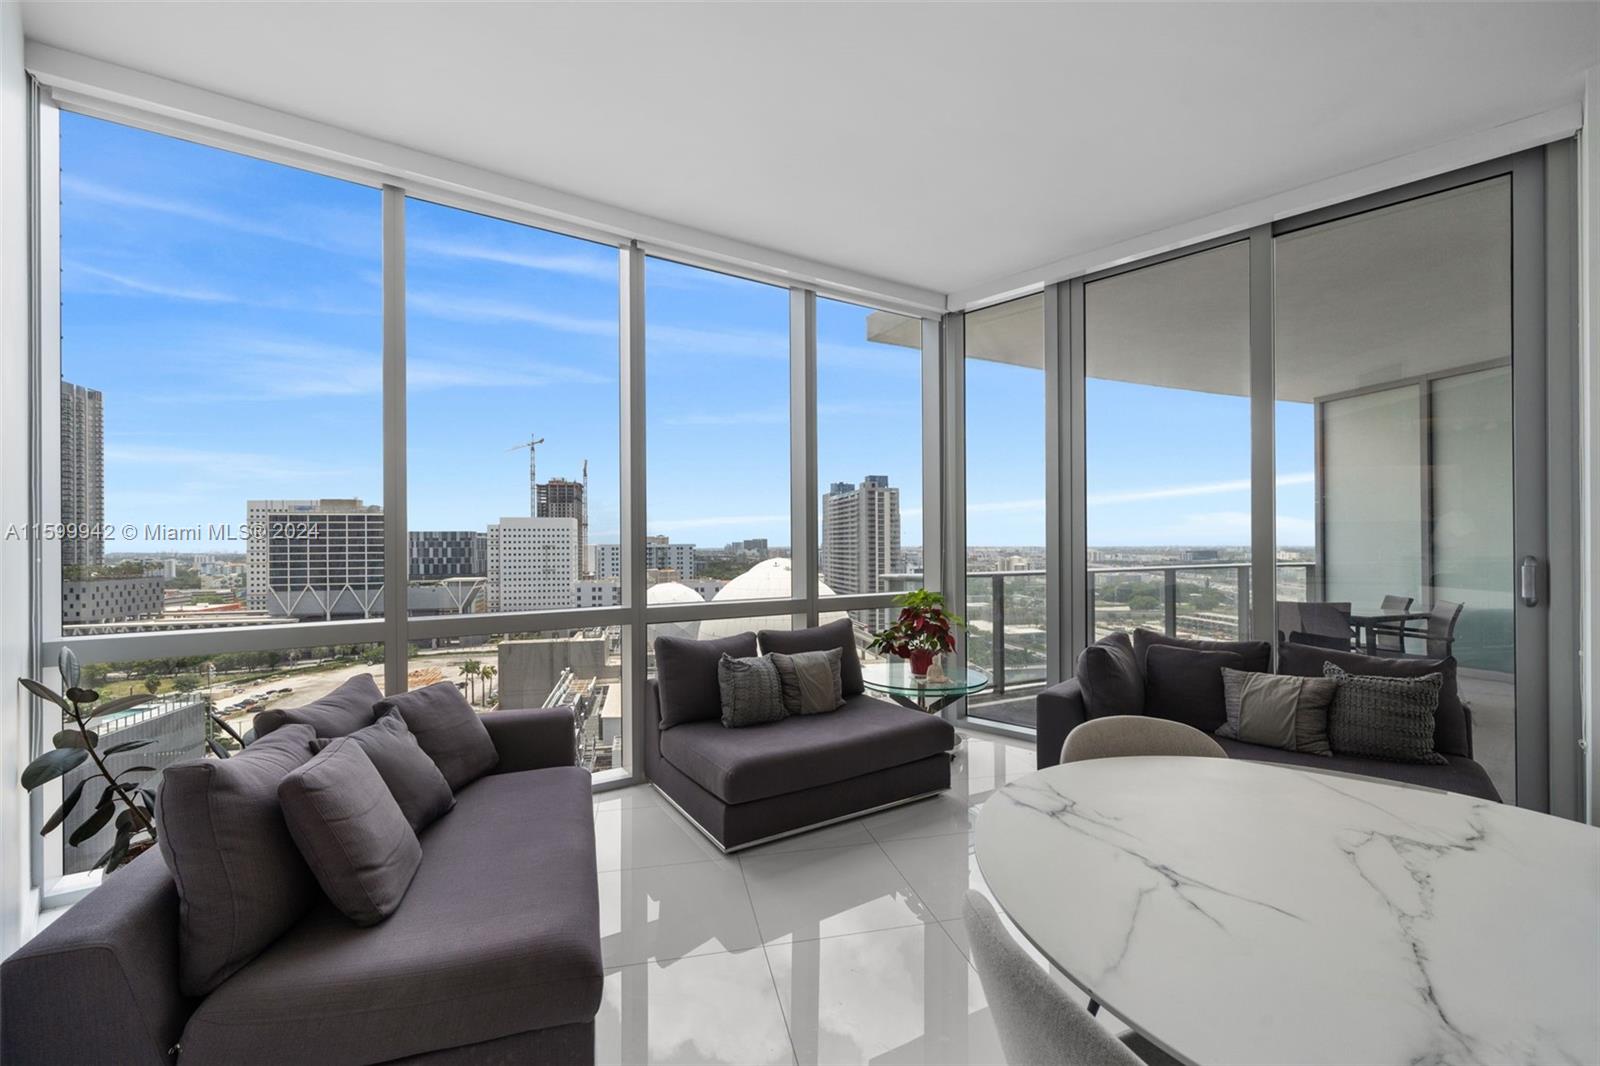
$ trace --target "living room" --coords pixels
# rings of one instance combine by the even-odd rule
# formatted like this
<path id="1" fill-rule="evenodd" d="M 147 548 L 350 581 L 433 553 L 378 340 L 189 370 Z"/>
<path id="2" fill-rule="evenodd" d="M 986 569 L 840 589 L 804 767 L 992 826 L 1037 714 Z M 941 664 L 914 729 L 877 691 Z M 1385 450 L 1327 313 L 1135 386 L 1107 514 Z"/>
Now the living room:
<path id="1" fill-rule="evenodd" d="M 5 1062 L 1600 1063 L 1600 775 L 1594 751 L 1597 484 L 1600 2 L 1119 4 L 5 3 L 0 3 L 0 625 L 0 857 L 0 1056 Z M 1227 1012 L 1195 987 L 1230 987 Z"/>

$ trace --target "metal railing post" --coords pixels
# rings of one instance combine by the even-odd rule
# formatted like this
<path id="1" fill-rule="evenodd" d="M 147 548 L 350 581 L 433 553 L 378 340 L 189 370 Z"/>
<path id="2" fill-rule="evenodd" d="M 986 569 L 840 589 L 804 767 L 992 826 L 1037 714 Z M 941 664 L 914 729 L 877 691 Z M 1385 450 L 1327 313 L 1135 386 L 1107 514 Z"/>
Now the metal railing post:
<path id="1" fill-rule="evenodd" d="M 996 697 L 1005 693 L 1005 597 L 1004 574 L 996 573 L 991 576 L 992 610 L 992 667 L 991 690 Z"/>
<path id="2" fill-rule="evenodd" d="M 1167 636 L 1172 637 L 1177 635 L 1177 570 L 1173 567 L 1164 567 L 1163 572 L 1163 589 L 1164 631 Z"/>

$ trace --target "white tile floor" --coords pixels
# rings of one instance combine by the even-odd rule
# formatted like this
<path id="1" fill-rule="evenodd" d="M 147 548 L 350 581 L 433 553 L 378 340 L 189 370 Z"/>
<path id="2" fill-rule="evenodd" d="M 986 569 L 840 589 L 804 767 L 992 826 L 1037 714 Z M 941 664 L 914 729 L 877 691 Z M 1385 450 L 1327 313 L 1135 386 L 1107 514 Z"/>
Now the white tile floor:
<path id="1" fill-rule="evenodd" d="M 952 790 L 935 798 L 724 857 L 648 787 L 603 793 L 595 801 L 603 953 L 607 977 L 597 1024 L 597 1062 L 602 1063 L 1004 1063 L 978 978 L 968 962 L 960 912 L 967 888 L 983 888 L 972 853 L 972 831 L 980 804 L 999 786 L 1033 771 L 1033 747 L 973 734 L 952 765 Z"/>

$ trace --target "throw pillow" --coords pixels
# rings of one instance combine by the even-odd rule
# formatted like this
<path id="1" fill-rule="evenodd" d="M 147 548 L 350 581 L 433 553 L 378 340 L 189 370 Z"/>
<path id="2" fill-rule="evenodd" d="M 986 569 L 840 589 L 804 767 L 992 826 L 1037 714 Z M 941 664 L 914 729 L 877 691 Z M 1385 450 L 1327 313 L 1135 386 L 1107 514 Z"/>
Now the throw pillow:
<path id="1" fill-rule="evenodd" d="M 288 930 L 315 901 L 316 884 L 290 834 L 278 800 L 278 787 L 286 775 L 311 759 L 312 726 L 292 723 L 256 740 L 232 759 L 196 759 L 166 767 L 156 799 L 158 846 L 175 881 L 179 902 L 178 980 L 183 993 L 194 998 L 208 994 Z"/>
<path id="2" fill-rule="evenodd" d="M 821 651 L 836 647 L 841 653 L 841 684 L 843 697 L 862 695 L 865 691 L 861 666 L 855 640 L 855 630 L 849 618 L 845 617 L 823 625 L 793 630 L 762 630 L 759 634 L 760 648 L 763 653 L 794 654 L 807 651 Z"/>
<path id="3" fill-rule="evenodd" d="M 1131 635 L 1135 658 L 1141 672 L 1145 671 L 1149 649 L 1157 645 L 1194 649 L 1192 650 L 1232 652 L 1242 657 L 1246 664 L 1242 669 L 1247 671 L 1264 672 L 1270 670 L 1271 654 L 1271 645 L 1264 641 L 1213 641 L 1171 636 L 1141 627 L 1135 629 Z"/>
<path id="4" fill-rule="evenodd" d="M 1412 678 L 1405 678 L 1350 674 L 1332 663 L 1324 663 L 1324 675 L 1337 681 L 1337 690 L 1329 713 L 1329 739 L 1334 753 L 1414 763 L 1445 764 L 1446 758 L 1434 750 L 1435 715 L 1444 678 L 1438 673 Z"/>
<path id="5" fill-rule="evenodd" d="M 792 654 L 770 653 L 770 657 L 779 674 L 782 690 L 782 700 L 786 711 L 790 716 L 831 712 L 843 705 L 841 667 L 842 651 L 836 647 L 823 651 L 803 652 Z"/>
<path id="6" fill-rule="evenodd" d="M 390 790 L 358 741 L 347 737 L 333 740 L 314 758 L 287 774 L 277 792 L 290 833 L 322 889 L 337 908 L 358 925 L 370 927 L 390 915 L 397 908 L 420 865 L 422 848 Z"/>
<path id="7" fill-rule="evenodd" d="M 1228 651 L 1209 651 L 1157 644 L 1149 649 L 1146 665 L 1145 714 L 1181 722 L 1207 733 L 1213 733 L 1227 721 L 1222 678 L 1223 668 L 1245 671 L 1250 665 L 1243 656 Z"/>
<path id="8" fill-rule="evenodd" d="M 423 751 L 398 712 L 391 710 L 379 718 L 375 723 L 344 738 L 357 743 L 363 750 L 392 794 L 413 831 L 419 832 L 451 809 L 455 801 L 452 790 L 435 762 Z M 313 751 L 321 752 L 335 740 L 319 739 L 312 743 Z"/>
<path id="9" fill-rule="evenodd" d="M 1222 671 L 1226 720 L 1215 732 L 1220 736 L 1282 749 L 1321 755 L 1332 755 L 1328 737 L 1328 712 L 1338 684 L 1330 679 L 1302 678 L 1236 670 L 1224 667 Z"/>
<path id="10" fill-rule="evenodd" d="M 453 683 L 439 682 L 425 687 L 381 700 L 375 709 L 380 716 L 396 710 L 421 748 L 436 764 L 452 791 L 457 792 L 498 765 L 498 753 L 482 721 Z"/>
<path id="11" fill-rule="evenodd" d="M 1366 676 L 1401 677 L 1419 677 L 1438 672 L 1442 678 L 1439 703 L 1435 716 L 1434 749 L 1444 754 L 1471 757 L 1471 740 L 1466 711 L 1458 693 L 1456 660 L 1451 656 L 1440 659 L 1399 659 L 1369 656 L 1359 653 L 1307 647 L 1291 643 L 1280 644 L 1277 673 L 1322 678 L 1324 663 L 1331 663 L 1351 674 Z"/>
<path id="12" fill-rule="evenodd" d="M 305 724 L 311 726 L 319 737 L 330 738 L 347 735 L 374 722 L 374 705 L 384 697 L 371 674 L 362 673 L 354 676 L 323 697 L 302 707 L 264 710 L 255 715 L 253 727 L 257 737 L 265 736 L 287 724 Z"/>
<path id="13" fill-rule="evenodd" d="M 1128 633 L 1116 632 L 1085 648 L 1076 665 L 1075 675 L 1091 718 L 1110 715 L 1141 715 L 1145 707 L 1145 686 Z"/>
<path id="14" fill-rule="evenodd" d="M 739 658 L 756 656 L 758 652 L 756 633 L 747 632 L 724 638 L 704 641 L 689 638 L 662 636 L 654 640 L 657 688 L 659 695 L 659 728 L 664 729 L 687 722 L 718 719 L 721 712 L 721 703 L 718 664 L 724 654 Z"/>
<path id="15" fill-rule="evenodd" d="M 718 664 L 718 669 L 722 714 L 720 719 L 724 727 L 737 728 L 779 721 L 787 716 L 782 699 L 782 685 L 777 668 L 768 656 L 737 658 L 724 654 Z"/>

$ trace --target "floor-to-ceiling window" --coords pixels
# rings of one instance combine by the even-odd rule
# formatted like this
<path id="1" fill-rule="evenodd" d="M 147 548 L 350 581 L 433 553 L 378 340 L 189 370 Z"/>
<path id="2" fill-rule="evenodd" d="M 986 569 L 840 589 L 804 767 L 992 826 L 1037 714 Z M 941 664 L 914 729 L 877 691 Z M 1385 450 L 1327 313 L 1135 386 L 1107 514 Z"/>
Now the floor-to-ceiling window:
<path id="1" fill-rule="evenodd" d="M 1034 699 L 1046 676 L 1048 583 L 1046 574 L 1045 391 L 1043 310 L 1040 296 L 1030 296 L 965 315 L 965 434 L 966 550 L 965 585 L 967 662 L 990 673 L 991 688 L 966 702 L 970 717 L 1029 727 L 1035 722 Z"/>
<path id="2" fill-rule="evenodd" d="M 1278 628 L 1285 639 L 1349 646 L 1391 657 L 1455 657 L 1463 700 L 1473 709 L 1474 754 L 1506 797 L 1515 795 L 1515 645 L 1512 529 L 1512 177 L 1499 176 L 1280 234 L 1275 240 L 1275 356 L 1278 487 Z"/>
<path id="3" fill-rule="evenodd" d="M 1237 241 L 1088 282 L 1084 287 L 1086 539 L 1093 639 L 1116 630 L 1144 627 L 1175 636 L 1236 640 L 1250 629 L 1251 489 L 1249 258 L 1247 242 Z"/>

